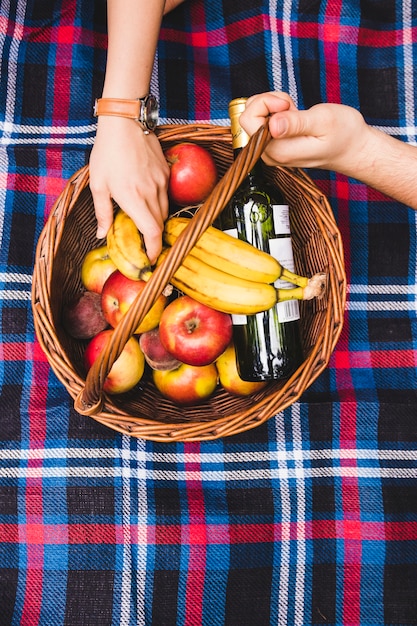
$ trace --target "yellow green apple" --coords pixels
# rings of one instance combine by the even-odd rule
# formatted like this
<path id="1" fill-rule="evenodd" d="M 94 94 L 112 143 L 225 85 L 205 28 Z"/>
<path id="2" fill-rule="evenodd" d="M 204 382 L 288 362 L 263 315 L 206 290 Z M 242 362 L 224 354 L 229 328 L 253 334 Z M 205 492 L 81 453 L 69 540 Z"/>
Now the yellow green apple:
<path id="1" fill-rule="evenodd" d="M 267 385 L 267 381 L 257 382 L 250 382 L 242 380 L 239 375 L 237 367 L 235 348 L 233 342 L 231 342 L 223 353 L 217 358 L 215 363 L 217 368 L 220 384 L 230 393 L 237 396 L 248 396 L 262 389 Z"/>
<path id="2" fill-rule="evenodd" d="M 104 284 L 108 277 L 117 269 L 115 265 L 108 254 L 107 245 L 102 246 L 91 250 L 84 257 L 81 268 L 81 281 L 86 289 L 94 292 L 101 293 Z"/>

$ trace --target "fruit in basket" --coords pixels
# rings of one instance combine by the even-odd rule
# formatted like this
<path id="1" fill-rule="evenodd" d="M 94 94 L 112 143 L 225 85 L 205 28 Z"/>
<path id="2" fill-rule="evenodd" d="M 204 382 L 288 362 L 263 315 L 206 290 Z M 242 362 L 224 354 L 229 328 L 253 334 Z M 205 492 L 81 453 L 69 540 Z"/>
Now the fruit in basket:
<path id="1" fill-rule="evenodd" d="M 228 273 L 201 260 L 192 254 L 188 254 L 170 279 L 171 284 L 178 289 L 196 300 L 220 311 L 231 314 L 242 314 L 251 315 L 269 309 L 278 302 L 292 299 L 305 300 L 324 295 L 327 277 L 325 273 L 319 273 L 310 278 L 299 277 L 301 283 L 303 279 L 303 285 L 291 288 L 275 288 L 273 284 L 249 280 Z M 167 254 L 167 249 L 164 249 L 157 260 L 157 265 L 162 263 Z"/>
<path id="2" fill-rule="evenodd" d="M 253 314 L 267 309 L 273 306 L 277 300 L 276 290 L 272 285 L 241 279 L 226 273 L 219 269 L 213 268 L 190 254 L 183 259 L 181 264 L 174 274 L 170 281 L 176 288 L 199 302 L 219 311 L 231 314 Z M 161 263 L 167 254 L 167 250 L 163 250 L 157 261 L 157 265 Z"/>
<path id="3" fill-rule="evenodd" d="M 279 279 L 301 287 L 305 289 L 312 279 L 296 274 L 284 267 L 271 255 L 255 247 L 249 243 L 220 230 L 210 225 L 198 239 L 190 254 L 211 267 L 220 268 L 224 272 L 243 279 L 263 283 L 273 283 Z M 191 218 L 179 216 L 174 216 L 165 221 L 163 237 L 166 244 L 172 246 L 180 234 L 189 224 Z"/>
<path id="4" fill-rule="evenodd" d="M 164 152 L 167 161 L 170 167 L 170 174 L 168 186 L 168 193 L 173 203 L 181 207 L 199 204 L 204 201 L 217 183 L 218 174 L 215 161 L 209 150 L 198 144 L 185 141 L 173 145 Z"/>
<path id="5" fill-rule="evenodd" d="M 107 245 L 104 245 L 97 248 L 90 250 L 84 257 L 81 268 L 81 280 L 85 288 L 90 291 L 101 293 L 104 283 L 110 274 L 117 268 L 109 255 Z"/>
<path id="6" fill-rule="evenodd" d="M 222 353 L 230 341 L 232 334 L 232 323 L 230 315 L 219 311 L 205 305 L 188 296 L 184 295 L 177 298 L 169 303 L 162 313 L 159 324 L 159 330 L 161 342 L 174 357 L 183 363 L 198 366 L 210 364 Z"/>
<path id="7" fill-rule="evenodd" d="M 163 396 L 180 405 L 189 406 L 197 404 L 209 398 L 214 392 L 217 386 L 218 378 L 217 370 L 215 364 L 213 363 L 200 367 L 187 364 L 182 364 L 176 369 L 167 371 L 155 370 L 152 372 L 154 384 Z"/>
<path id="8" fill-rule="evenodd" d="M 133 280 L 149 279 L 151 268 L 150 262 L 146 253 L 143 237 L 134 222 L 122 209 L 118 209 L 116 213 L 112 224 L 107 234 L 107 246 L 110 257 L 120 272 L 127 277 Z"/>
<path id="9" fill-rule="evenodd" d="M 134 280 L 127 277 L 117 269 L 108 278 L 103 287 L 101 298 L 101 304 L 104 316 L 109 324 L 113 327 L 115 327 L 130 307 L 136 298 L 143 290 L 146 284 L 145 280 Z M 136 329 L 134 333 L 141 333 L 155 328 L 158 324 L 163 311 L 167 303 L 167 297 L 163 294 L 161 294 L 146 314 L 142 321 Z"/>
<path id="10" fill-rule="evenodd" d="M 140 335 L 139 339 L 139 343 L 146 361 L 152 369 L 161 370 L 171 370 L 176 368 L 180 365 L 180 361 L 179 361 L 169 353 L 163 345 L 160 339 L 159 326 Z"/>
<path id="11" fill-rule="evenodd" d="M 144 373 L 145 361 L 144 356 L 140 348 L 137 338 L 133 336 L 126 343 L 120 355 L 116 360 L 110 370 L 103 385 L 103 390 L 112 394 L 118 394 L 126 392 L 133 388 L 141 379 Z M 88 344 L 84 354 L 84 358 L 86 369 L 89 370 L 99 355 L 103 350 L 109 338 L 114 331 L 111 329 L 107 329 L 94 336 Z"/>
<path id="12" fill-rule="evenodd" d="M 217 268 L 213 268 L 189 253 L 175 272 L 170 281 L 176 288 L 199 302 L 219 311 L 231 314 L 253 314 L 272 307 L 277 302 L 276 290 L 272 285 L 245 280 L 228 274 Z M 167 248 L 160 255 L 157 261 L 157 265 L 161 264 L 167 253 Z"/>
<path id="13" fill-rule="evenodd" d="M 224 352 L 220 355 L 216 361 L 216 365 L 219 377 L 219 381 L 223 388 L 233 395 L 242 396 L 248 396 L 262 389 L 268 384 L 267 381 L 257 382 L 250 382 L 242 380 L 239 375 L 237 368 L 235 348 L 233 342 L 231 342 Z"/>
<path id="14" fill-rule="evenodd" d="M 279 277 L 282 269 L 278 261 L 269 254 L 259 250 L 250 244 L 228 234 L 210 225 L 199 238 L 190 253 L 209 266 L 220 268 L 225 272 L 249 280 L 261 282 L 272 283 Z M 163 236 L 164 242 L 171 247 L 182 232 L 190 224 L 190 218 L 179 216 L 174 216 L 165 221 Z"/>
<path id="15" fill-rule="evenodd" d="M 101 298 L 100 294 L 93 291 L 83 291 L 63 307 L 62 316 L 62 323 L 64 328 L 68 334 L 77 339 L 89 339 L 101 331 L 107 328 L 108 324 L 103 314 L 101 307 Z"/>

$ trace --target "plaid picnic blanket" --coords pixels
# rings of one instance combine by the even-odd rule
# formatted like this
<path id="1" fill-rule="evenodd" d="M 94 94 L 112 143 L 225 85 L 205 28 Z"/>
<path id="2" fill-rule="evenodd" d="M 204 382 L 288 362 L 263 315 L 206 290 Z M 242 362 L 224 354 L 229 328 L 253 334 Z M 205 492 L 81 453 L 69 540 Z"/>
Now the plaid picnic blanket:
<path id="1" fill-rule="evenodd" d="M 70 175 L 87 162 L 95 131 L 92 104 L 101 91 L 106 47 L 105 1 L 0 0 L 0 329 L 0 622 L 2 626 L 145 626 L 388 625 L 417 624 L 417 422 L 416 213 L 354 181 L 329 172 L 308 172 L 331 201 L 343 238 L 349 285 L 345 327 L 328 368 L 295 404 L 261 426 L 246 433 L 211 442 L 167 445 L 122 436 L 75 412 L 67 392 L 53 374 L 35 338 L 30 299 L 35 244 L 52 205 Z M 161 102 L 162 122 L 208 121 L 227 125 L 227 103 L 232 97 L 272 89 L 287 89 L 301 108 L 322 101 L 342 102 L 360 109 L 370 123 L 405 141 L 416 141 L 417 47 L 417 6 L 410 0 L 255 1 L 188 0 L 164 20 L 152 84 Z"/>

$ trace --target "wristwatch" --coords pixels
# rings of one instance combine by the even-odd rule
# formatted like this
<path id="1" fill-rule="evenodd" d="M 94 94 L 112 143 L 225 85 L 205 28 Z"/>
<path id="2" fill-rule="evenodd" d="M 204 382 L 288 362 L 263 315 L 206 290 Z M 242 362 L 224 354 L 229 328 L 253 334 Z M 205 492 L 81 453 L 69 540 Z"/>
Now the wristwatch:
<path id="1" fill-rule="evenodd" d="M 151 93 L 142 98 L 134 99 L 102 98 L 96 99 L 94 107 L 94 116 L 118 116 L 133 119 L 139 123 L 147 134 L 155 129 L 158 123 L 158 113 L 159 109 L 156 97 Z"/>

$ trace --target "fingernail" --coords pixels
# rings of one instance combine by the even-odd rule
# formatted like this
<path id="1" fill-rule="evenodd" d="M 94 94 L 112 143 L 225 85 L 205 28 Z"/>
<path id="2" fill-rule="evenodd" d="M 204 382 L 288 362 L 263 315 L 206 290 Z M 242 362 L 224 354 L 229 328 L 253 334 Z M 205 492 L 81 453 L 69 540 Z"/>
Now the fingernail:
<path id="1" fill-rule="evenodd" d="M 99 239 L 101 239 L 105 237 L 106 236 L 106 232 L 104 228 L 99 226 L 97 229 L 96 237 Z"/>

